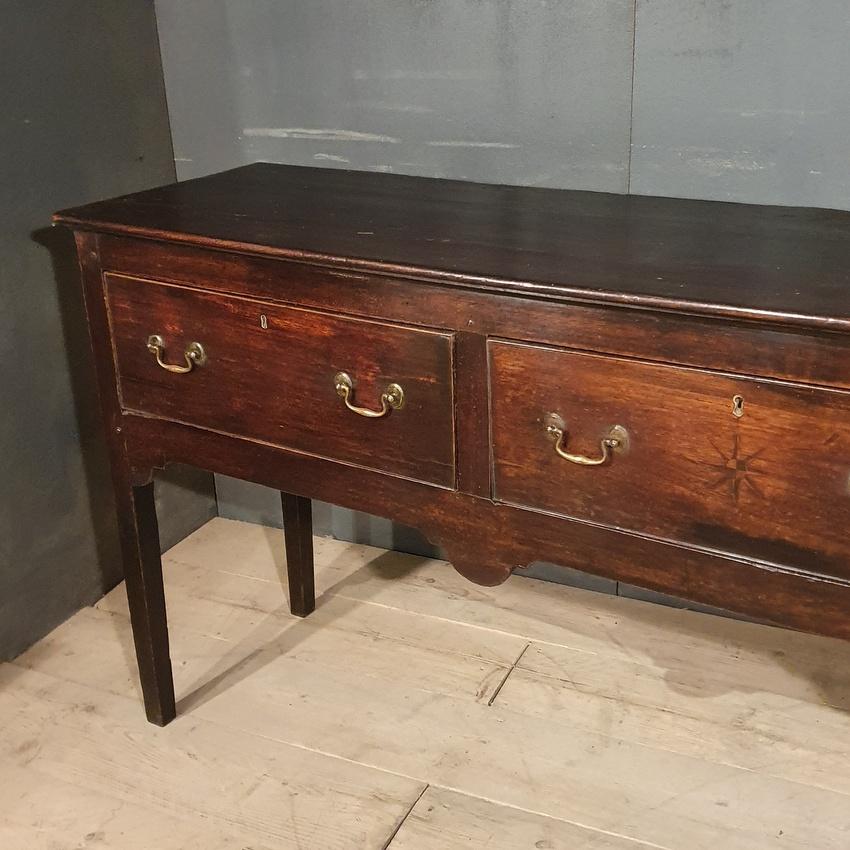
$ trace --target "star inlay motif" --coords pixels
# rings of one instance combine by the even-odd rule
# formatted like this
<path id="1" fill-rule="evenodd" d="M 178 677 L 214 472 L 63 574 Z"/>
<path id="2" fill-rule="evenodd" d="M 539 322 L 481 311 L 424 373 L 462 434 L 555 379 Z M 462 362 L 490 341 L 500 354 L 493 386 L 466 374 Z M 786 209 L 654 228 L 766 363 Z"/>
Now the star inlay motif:
<path id="1" fill-rule="evenodd" d="M 763 449 L 747 455 L 742 454 L 740 434 L 735 432 L 731 454 L 721 450 L 713 440 L 709 441 L 721 460 L 717 463 L 709 465 L 720 471 L 718 477 L 709 484 L 710 488 L 715 490 L 727 487 L 735 504 L 737 505 L 743 486 L 761 498 L 765 498 L 764 494 L 758 487 L 754 477 L 762 474 L 752 466 L 762 453 Z"/>

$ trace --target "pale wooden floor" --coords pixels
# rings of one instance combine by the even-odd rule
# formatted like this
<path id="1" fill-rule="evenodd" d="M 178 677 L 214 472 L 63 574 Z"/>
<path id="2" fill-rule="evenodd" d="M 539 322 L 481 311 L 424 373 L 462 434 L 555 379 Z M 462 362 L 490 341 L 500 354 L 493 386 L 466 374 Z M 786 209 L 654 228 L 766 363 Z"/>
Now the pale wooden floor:
<path id="1" fill-rule="evenodd" d="M 757 850 L 765 848 L 849 850 L 850 841 L 850 644 L 517 578 L 491 590 L 467 583 L 444 563 L 317 538 L 319 608 L 307 621 L 290 617 L 281 584 L 283 550 L 280 532 L 218 518 L 170 551 L 165 561 L 174 666 L 181 716 L 165 730 L 146 724 L 139 701 L 123 588 L 72 618 L 18 660 L 0 667 L 0 849 L 108 848 L 116 850 L 245 850 L 349 848 L 535 850 Z"/>

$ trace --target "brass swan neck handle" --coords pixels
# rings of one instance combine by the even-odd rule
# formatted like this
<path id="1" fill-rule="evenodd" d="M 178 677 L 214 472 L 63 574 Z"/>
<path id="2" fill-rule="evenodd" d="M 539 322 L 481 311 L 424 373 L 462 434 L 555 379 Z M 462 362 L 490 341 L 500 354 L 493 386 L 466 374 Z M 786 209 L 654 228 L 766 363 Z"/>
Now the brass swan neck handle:
<path id="1" fill-rule="evenodd" d="M 178 374 L 184 374 L 192 371 L 195 366 L 203 366 L 207 360 L 207 355 L 200 342 L 190 342 L 183 353 L 185 365 L 168 363 L 164 361 L 165 349 L 165 343 L 163 337 L 157 333 L 148 337 L 146 345 L 148 351 L 155 355 L 157 364 L 162 368 L 170 372 Z"/>
<path id="2" fill-rule="evenodd" d="M 353 403 L 354 389 L 354 381 L 346 372 L 338 372 L 334 377 L 334 384 L 336 392 L 343 400 L 347 408 L 358 415 L 369 418 L 381 418 L 387 416 L 391 410 L 400 410 L 404 404 L 404 391 L 398 383 L 389 383 L 380 397 L 381 409 L 375 410 L 359 406 Z"/>
<path id="3" fill-rule="evenodd" d="M 549 413 L 544 420 L 546 433 L 553 440 L 555 452 L 562 458 L 572 463 L 583 466 L 600 466 L 606 464 L 611 458 L 613 454 L 624 451 L 628 448 L 629 440 L 628 432 L 620 425 L 611 426 L 600 442 L 601 455 L 597 457 L 589 457 L 584 455 L 571 453 L 566 450 L 567 430 L 566 424 L 560 415 L 556 413 Z"/>

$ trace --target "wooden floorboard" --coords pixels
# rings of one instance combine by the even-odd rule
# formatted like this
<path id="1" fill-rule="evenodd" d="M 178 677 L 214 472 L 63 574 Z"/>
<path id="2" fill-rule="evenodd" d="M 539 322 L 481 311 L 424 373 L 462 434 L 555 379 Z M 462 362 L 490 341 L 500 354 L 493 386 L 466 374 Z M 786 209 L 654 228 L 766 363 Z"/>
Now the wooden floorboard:
<path id="1" fill-rule="evenodd" d="M 470 584 L 444 562 L 318 537 L 315 542 L 317 565 L 317 593 L 389 607 L 596 654 L 646 662 L 675 671 L 690 670 L 701 664 L 715 680 L 739 689 L 765 690 L 850 709 L 850 642 L 711 616 L 518 577 L 494 589 Z M 280 577 L 285 570 L 279 530 L 218 518 L 170 550 L 170 558 L 202 569 L 223 571 L 227 575 L 247 576 L 272 585 L 271 596 L 283 604 Z M 257 587 L 253 594 L 266 595 Z"/>
<path id="2" fill-rule="evenodd" d="M 566 733 L 571 729 L 603 730 L 622 739 L 730 765 L 850 795 L 850 714 L 835 708 L 748 687 L 730 688 L 726 682 L 718 684 L 701 664 L 683 672 L 574 652 L 562 647 L 531 645 L 497 696 L 501 706 L 561 725 Z"/>
<path id="3" fill-rule="evenodd" d="M 88 790 L 76 781 L 63 781 L 43 772 L 37 763 L 30 767 L 5 764 L 0 771 L 3 783 L 3 807 L 0 819 L 0 847 L 6 850 L 82 850 L 87 847 L 96 850 L 209 850 L 245 850 L 247 837 L 237 829 L 212 819 L 174 814 L 138 800 L 128 801 L 103 790 Z M 251 850 L 263 850 L 274 845 L 264 842 L 253 842 Z"/>
<path id="4" fill-rule="evenodd" d="M 0 848 L 247 848 L 439 848 L 641 850 L 645 847 L 724 850 L 848 850 L 850 837 L 850 644 L 517 578 L 496 589 L 470 585 L 444 563 L 331 540 L 316 539 L 318 610 L 304 621 L 287 613 L 281 531 L 216 519 L 171 550 L 164 561 L 180 717 L 164 730 L 143 722 L 123 588 L 119 587 L 92 609 L 85 609 L 0 672 L 0 786 L 15 788 L 14 804 L 0 812 Z"/>
<path id="5" fill-rule="evenodd" d="M 527 812 L 444 789 L 429 787 L 415 805 L 391 843 L 391 850 L 439 850 L 470 847 L 492 850 L 516 850 L 523 847 L 532 850 L 647 850 L 653 846 L 624 837 L 586 829 L 557 819 Z"/>
<path id="6" fill-rule="evenodd" d="M 301 748 L 293 747 L 185 715 L 163 730 L 150 726 L 140 718 L 136 701 L 7 664 L 0 671 L 0 722 L 7 733 L 0 744 L 0 786 L 9 790 L 22 769 L 89 794 L 118 800 L 124 810 L 137 806 L 149 819 L 175 823 L 186 821 L 191 831 L 206 823 L 223 836 L 214 846 L 228 847 L 231 837 L 250 848 L 378 847 L 395 828 L 422 791 L 423 783 Z M 82 808 L 77 833 L 107 832 L 102 823 Z M 70 824 L 67 847 L 73 847 Z M 108 832 L 109 840 L 116 844 L 118 839 Z M 33 811 L 41 820 L 45 812 Z"/>

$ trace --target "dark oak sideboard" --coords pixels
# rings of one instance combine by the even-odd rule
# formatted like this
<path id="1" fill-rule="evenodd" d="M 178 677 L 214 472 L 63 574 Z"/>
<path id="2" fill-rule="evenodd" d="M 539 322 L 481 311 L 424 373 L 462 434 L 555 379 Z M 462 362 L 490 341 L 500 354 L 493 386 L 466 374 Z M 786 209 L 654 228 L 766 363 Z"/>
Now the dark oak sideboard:
<path id="1" fill-rule="evenodd" d="M 314 608 L 310 498 L 317 498 L 419 527 L 471 581 L 494 586 L 531 560 L 551 561 L 808 631 L 850 638 L 850 213 L 488 185 L 368 173 L 257 164 L 59 213 L 54 220 L 74 228 L 109 442 L 129 599 L 147 717 L 162 725 L 176 714 L 151 476 L 169 463 L 185 463 L 281 489 L 292 612 L 304 616 Z"/>

